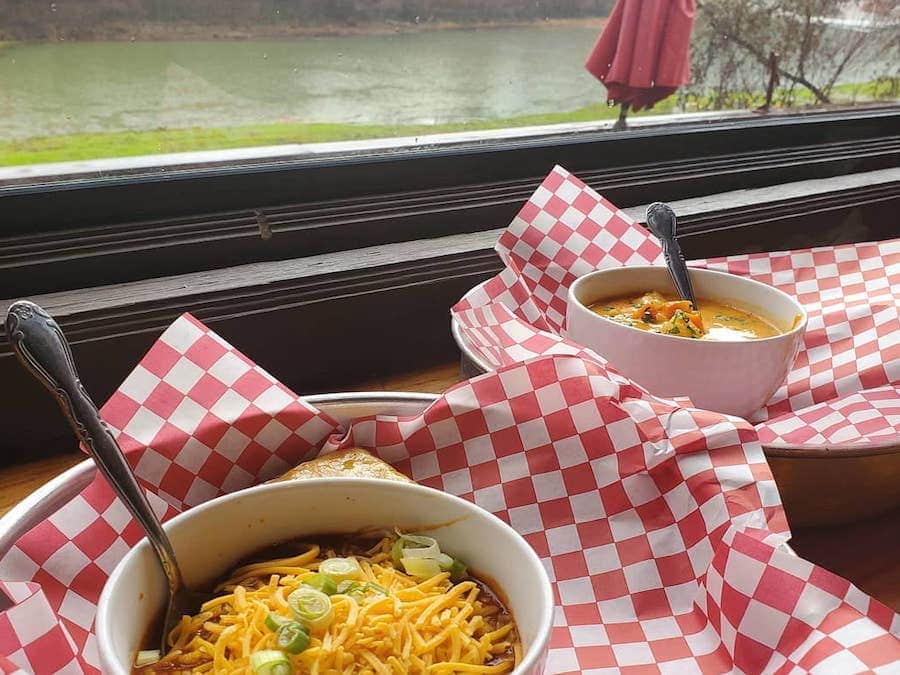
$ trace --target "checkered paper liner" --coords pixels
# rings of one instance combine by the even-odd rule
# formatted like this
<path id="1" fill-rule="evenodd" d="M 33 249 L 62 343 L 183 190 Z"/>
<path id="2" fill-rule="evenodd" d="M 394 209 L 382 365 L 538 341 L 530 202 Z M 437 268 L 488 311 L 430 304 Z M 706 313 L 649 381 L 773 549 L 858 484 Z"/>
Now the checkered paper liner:
<path id="1" fill-rule="evenodd" d="M 895 412 L 900 403 L 897 387 L 900 382 L 900 239 L 793 251 L 731 256 L 692 262 L 692 266 L 714 269 L 749 277 L 773 286 L 797 298 L 807 310 L 809 321 L 801 350 L 785 382 L 763 410 L 752 416 L 765 443 L 834 445 L 882 443 L 891 435 L 900 442 L 900 419 Z M 597 355 L 558 337 L 565 324 L 567 289 L 577 278 L 594 270 L 630 264 L 663 264 L 661 249 L 654 236 L 566 170 L 556 166 L 499 238 L 496 249 L 506 267 L 499 275 L 469 292 L 452 310 L 464 337 L 483 360 L 495 367 L 548 353 L 576 353 L 603 362 Z M 834 422 L 847 414 L 853 415 L 852 430 Z M 876 413 L 882 414 L 880 421 L 871 421 Z"/>
<path id="2" fill-rule="evenodd" d="M 265 479 L 308 454 L 357 445 L 368 447 L 418 482 L 467 498 L 511 524 L 538 552 L 553 583 L 556 605 L 548 672 L 873 672 L 888 673 L 900 660 L 900 617 L 839 577 L 785 552 L 780 546 L 789 535 L 776 488 L 753 427 L 741 421 L 655 399 L 599 364 L 571 355 L 546 356 L 508 366 L 453 387 L 419 416 L 400 418 L 381 415 L 358 420 L 345 430 L 304 402 L 187 314 L 171 326 L 101 411 L 123 443 L 157 514 L 165 518 L 214 496 Z M 77 497 L 23 537 L 0 562 L 0 587 L 15 605 L 0 616 L 0 672 L 97 673 L 99 660 L 92 628 L 96 603 L 109 572 L 142 534 L 99 476 Z"/>
<path id="3" fill-rule="evenodd" d="M 761 442 L 768 447 L 802 447 L 819 448 L 832 445 L 851 446 L 870 446 L 878 443 L 898 444 L 897 431 L 900 427 L 900 386 L 887 386 L 859 392 L 831 401 L 811 406 L 798 413 L 785 415 L 757 428 Z"/>

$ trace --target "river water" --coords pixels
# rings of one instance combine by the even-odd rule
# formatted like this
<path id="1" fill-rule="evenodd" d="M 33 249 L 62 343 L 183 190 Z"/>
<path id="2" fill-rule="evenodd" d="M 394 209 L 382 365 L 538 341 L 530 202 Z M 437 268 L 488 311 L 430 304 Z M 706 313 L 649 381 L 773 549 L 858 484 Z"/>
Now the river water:
<path id="1" fill-rule="evenodd" d="M 0 44 L 0 141 L 72 133 L 233 126 L 279 122 L 401 125 L 494 120 L 524 115 L 571 111 L 605 99 L 605 89 L 582 68 L 599 29 L 587 26 L 536 25 L 527 27 L 281 39 L 140 42 L 73 42 Z M 879 74 L 884 56 L 867 53 L 840 81 L 868 80 Z M 752 64 L 746 76 L 763 88 L 764 72 Z"/>
<path id="2" fill-rule="evenodd" d="M 0 136 L 2 140 L 69 133 L 242 125 L 283 121 L 388 124 L 426 124 L 494 119 L 536 113 L 569 111 L 604 99 L 605 91 L 582 67 L 597 34 L 596 28 L 549 26 L 338 37 L 307 37 L 277 40 L 239 40 L 150 42 L 19 43 L 0 48 Z"/>

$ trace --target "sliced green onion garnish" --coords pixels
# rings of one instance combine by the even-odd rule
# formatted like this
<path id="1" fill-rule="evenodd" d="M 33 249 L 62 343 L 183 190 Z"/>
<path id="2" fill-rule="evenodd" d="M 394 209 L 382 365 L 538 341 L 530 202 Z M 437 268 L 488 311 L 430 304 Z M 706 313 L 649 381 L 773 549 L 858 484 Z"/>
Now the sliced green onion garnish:
<path id="1" fill-rule="evenodd" d="M 138 668 L 158 662 L 161 658 L 161 654 L 160 650 L 142 650 L 137 653 L 134 666 Z"/>
<path id="2" fill-rule="evenodd" d="M 372 582 L 368 582 L 364 584 L 356 581 L 348 580 L 340 582 L 337 586 L 337 593 L 348 595 L 352 597 L 357 598 L 370 590 L 375 591 L 384 595 L 388 595 L 388 590 L 379 584 Z"/>
<path id="3" fill-rule="evenodd" d="M 384 595 L 388 595 L 389 593 L 388 589 L 376 583 L 372 582 L 368 582 L 366 585 L 366 590 L 371 589 L 376 591 Z"/>
<path id="4" fill-rule="evenodd" d="M 396 566 L 402 565 L 406 572 L 412 576 L 423 579 L 429 578 L 443 571 L 450 571 L 452 576 L 460 578 L 466 574 L 465 566 L 441 551 L 436 540 L 430 537 L 419 535 L 399 534 L 398 538 L 393 544 L 391 554 Z"/>
<path id="5" fill-rule="evenodd" d="M 278 647 L 292 654 L 297 654 L 303 651 L 308 647 L 310 640 L 309 634 L 300 622 L 291 621 L 281 626 L 278 631 L 277 636 Z"/>
<path id="6" fill-rule="evenodd" d="M 291 620 L 274 612 L 270 612 L 266 617 L 264 624 L 271 632 L 277 632 L 279 628 Z"/>
<path id="7" fill-rule="evenodd" d="M 451 567 L 454 561 L 452 557 L 441 552 L 435 559 L 436 559 L 442 571 L 448 571 Z"/>
<path id="8" fill-rule="evenodd" d="M 403 558 L 403 540 L 401 535 L 393 544 L 391 553 L 393 562 L 395 566 L 399 567 L 401 563 L 401 559 Z"/>
<path id="9" fill-rule="evenodd" d="M 403 558 L 437 558 L 441 553 L 436 540 L 430 537 L 418 535 L 402 535 L 400 538 Z"/>
<path id="10" fill-rule="evenodd" d="M 451 576 L 451 581 L 459 581 L 467 576 L 467 568 L 463 563 L 445 554 L 441 553 L 438 557 L 437 560 L 442 571 L 449 571 Z"/>
<path id="11" fill-rule="evenodd" d="M 319 572 L 329 576 L 338 582 L 349 579 L 359 579 L 362 575 L 362 571 L 358 563 L 355 558 L 330 558 L 323 561 L 319 566 Z"/>
<path id="12" fill-rule="evenodd" d="M 250 655 L 250 664 L 253 670 L 256 675 L 292 675 L 292 668 L 289 660 L 284 652 L 277 650 L 261 650 Z"/>
<path id="13" fill-rule="evenodd" d="M 437 560 L 429 558 L 403 558 L 401 562 L 407 574 L 420 579 L 428 579 L 441 573 L 440 565 Z"/>
<path id="14" fill-rule="evenodd" d="M 464 579 L 469 575 L 465 564 L 458 560 L 454 560 L 449 569 L 451 581 L 457 582 Z"/>
<path id="15" fill-rule="evenodd" d="M 335 579 L 326 574 L 320 573 L 316 573 L 304 579 L 302 583 L 316 589 L 321 591 L 327 595 L 332 595 L 337 592 L 337 585 Z"/>
<path id="16" fill-rule="evenodd" d="M 295 617 L 299 621 L 311 631 L 323 630 L 329 626 L 333 619 L 332 603 L 329 597 L 322 592 L 308 586 L 302 586 L 288 596 L 288 603 Z"/>
<path id="17" fill-rule="evenodd" d="M 342 594 L 352 594 L 356 592 L 361 592 L 364 590 L 362 585 L 360 582 L 353 580 L 343 580 L 337 586 L 337 593 Z"/>

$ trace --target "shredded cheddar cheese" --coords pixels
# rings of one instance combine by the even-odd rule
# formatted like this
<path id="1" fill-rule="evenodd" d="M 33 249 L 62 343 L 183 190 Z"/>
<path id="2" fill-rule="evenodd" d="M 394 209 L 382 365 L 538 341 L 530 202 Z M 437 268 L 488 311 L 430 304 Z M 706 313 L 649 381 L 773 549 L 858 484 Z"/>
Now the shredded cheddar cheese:
<path id="1" fill-rule="evenodd" d="M 406 673 L 449 675 L 453 673 L 498 674 L 511 672 L 521 658 L 521 648 L 512 618 L 472 579 L 453 584 L 447 571 L 425 580 L 416 579 L 395 568 L 391 556 L 392 539 L 386 537 L 364 555 L 355 556 L 361 570 L 360 582 L 376 584 L 388 593 L 372 590 L 352 595 L 338 593 L 330 596 L 334 618 L 326 629 L 311 632 L 308 647 L 298 654 L 287 654 L 294 674 L 326 675 L 347 674 L 400 675 Z M 286 619 L 292 618 L 288 597 L 301 586 L 303 580 L 315 574 L 325 555 L 318 545 L 311 545 L 306 552 L 293 557 L 246 565 L 234 571 L 229 579 L 215 589 L 216 597 L 204 604 L 195 616 L 184 616 L 169 636 L 170 649 L 160 662 L 138 670 L 142 673 L 185 671 L 204 673 L 253 674 L 249 656 L 257 651 L 279 649 L 276 634 L 266 626 L 266 617 L 273 612 Z"/>

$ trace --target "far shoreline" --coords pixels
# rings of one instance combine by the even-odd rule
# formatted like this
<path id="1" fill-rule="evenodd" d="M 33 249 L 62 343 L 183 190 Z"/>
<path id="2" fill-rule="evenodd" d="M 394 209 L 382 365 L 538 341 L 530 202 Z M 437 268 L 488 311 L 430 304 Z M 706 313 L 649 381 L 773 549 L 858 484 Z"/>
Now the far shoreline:
<path id="1" fill-rule="evenodd" d="M 115 24 L 89 31 L 68 33 L 61 31 L 57 37 L 47 36 L 32 38 L 18 38 L 0 33 L 0 46 L 9 46 L 31 42 L 98 42 L 216 40 L 284 39 L 298 37 L 326 37 L 371 36 L 433 32 L 489 30 L 536 27 L 582 27 L 595 29 L 599 32 L 607 21 L 607 17 L 570 18 L 493 22 L 453 22 L 425 21 L 417 23 L 386 20 L 377 22 L 350 25 L 334 24 L 310 25 L 259 25 L 249 28 L 187 24 L 142 23 L 136 26 L 125 24 Z"/>

